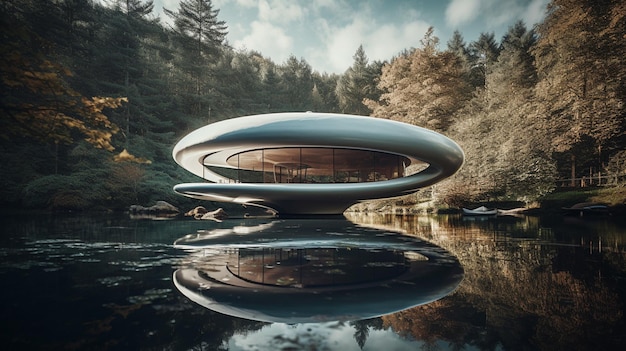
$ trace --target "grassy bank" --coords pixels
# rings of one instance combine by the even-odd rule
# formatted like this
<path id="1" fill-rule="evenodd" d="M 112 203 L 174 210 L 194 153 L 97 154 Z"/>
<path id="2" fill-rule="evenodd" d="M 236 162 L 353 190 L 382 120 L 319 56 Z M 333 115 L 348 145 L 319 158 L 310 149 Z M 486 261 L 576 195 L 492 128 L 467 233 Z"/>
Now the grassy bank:
<path id="1" fill-rule="evenodd" d="M 579 203 L 601 203 L 612 207 L 616 212 L 623 213 L 626 209 L 626 187 L 590 187 L 586 188 L 576 188 L 572 189 L 564 188 L 545 196 L 531 206 L 531 213 L 542 213 L 561 212 L 563 207 L 570 207 Z M 351 207 L 348 211 L 355 212 L 374 212 L 404 214 L 447 213 L 452 213 L 460 211 L 460 209 L 442 207 L 438 206 L 427 198 L 422 198 L 414 195 L 399 198 L 375 200 L 363 202 Z M 473 204 L 469 204 L 465 207 L 472 208 L 482 205 L 491 208 L 507 209 L 525 207 L 524 202 L 510 201 L 491 201 Z"/>
<path id="2" fill-rule="evenodd" d="M 564 189 L 552 193 L 544 197 L 540 200 L 541 208 L 548 209 L 559 209 L 563 207 L 569 207 L 575 204 L 588 202 L 593 203 L 600 203 L 612 206 L 622 206 L 626 205 L 626 187 L 592 187 L 588 188 Z"/>

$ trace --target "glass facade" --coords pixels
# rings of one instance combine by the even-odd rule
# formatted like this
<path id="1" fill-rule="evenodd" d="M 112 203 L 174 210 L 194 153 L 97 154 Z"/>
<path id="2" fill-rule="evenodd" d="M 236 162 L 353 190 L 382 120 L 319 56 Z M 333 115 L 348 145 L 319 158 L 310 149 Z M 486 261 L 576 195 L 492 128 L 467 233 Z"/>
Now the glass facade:
<path id="1" fill-rule="evenodd" d="M 273 148 L 252 150 L 243 152 L 230 156 L 226 161 L 228 168 L 205 164 L 208 169 L 229 179 L 233 182 L 244 183 L 353 183 L 383 181 L 406 176 L 406 168 L 411 164 L 411 160 L 404 156 L 376 151 L 357 149 L 313 147 L 291 147 L 287 148 Z"/>

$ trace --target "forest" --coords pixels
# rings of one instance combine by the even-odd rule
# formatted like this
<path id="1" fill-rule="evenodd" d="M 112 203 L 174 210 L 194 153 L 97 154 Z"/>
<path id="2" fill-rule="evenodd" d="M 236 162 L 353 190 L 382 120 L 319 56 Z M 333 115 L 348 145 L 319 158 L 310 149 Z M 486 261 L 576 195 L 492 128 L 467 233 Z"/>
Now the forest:
<path id="1" fill-rule="evenodd" d="M 352 66 L 340 75 L 318 72 L 303 59 L 292 56 L 279 64 L 255 51 L 233 49 L 228 43 L 228 27 L 211 0 L 181 0 L 177 7 L 164 10 L 174 25 L 167 25 L 154 14 L 152 0 L 114 0 L 103 3 L 90 0 L 18 0 L 1 2 L 1 32 L 0 175 L 2 182 L 0 207 L 62 210 L 101 209 L 121 210 L 133 204 L 151 204 L 161 199 L 183 207 L 193 203 L 171 191 L 174 184 L 200 181 L 175 164 L 170 154 L 175 143 L 187 133 L 208 123 L 245 115 L 290 111 L 312 111 L 367 115 L 401 121 L 432 129 L 452 138 L 464 149 L 466 160 L 461 172 L 430 190 L 437 203 L 450 206 L 495 199 L 531 203 L 560 187 L 602 184 L 626 185 L 626 2 L 619 0 L 554 0 L 549 3 L 544 21 L 530 28 L 523 22 L 516 22 L 501 39 L 486 31 L 468 44 L 458 30 L 448 42 L 442 44 L 432 28 L 415 36 L 422 40 L 385 61 L 370 61 L 361 45 L 354 54 Z"/>

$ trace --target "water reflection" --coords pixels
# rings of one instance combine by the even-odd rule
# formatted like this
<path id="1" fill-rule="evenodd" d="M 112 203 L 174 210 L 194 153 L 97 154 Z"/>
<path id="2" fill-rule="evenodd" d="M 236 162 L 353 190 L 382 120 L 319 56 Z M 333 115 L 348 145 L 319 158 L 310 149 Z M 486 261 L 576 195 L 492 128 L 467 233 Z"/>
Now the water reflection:
<path id="1" fill-rule="evenodd" d="M 83 213 L 63 216 L 0 216 L 3 234 L 0 238 L 0 286 L 3 302 L 0 306 L 0 336 L 6 349 L 189 350 L 367 350 L 621 350 L 626 342 L 626 222 L 620 218 L 588 219 L 561 217 L 490 218 L 484 221 L 465 221 L 459 216 L 398 216 L 349 214 L 349 221 L 277 221 L 231 218 L 223 222 L 187 221 L 134 221 L 125 216 L 89 216 Z M 231 317 L 197 305 L 180 292 L 171 281 L 174 270 L 214 271 L 213 262 L 220 257 L 229 264 L 227 273 L 251 285 L 283 291 L 329 288 L 333 280 L 345 279 L 342 284 L 361 287 L 380 277 L 392 282 L 405 275 L 410 264 L 424 264 L 420 259 L 431 253 L 454 257 L 463 268 L 463 279 L 454 292 L 441 299 L 377 318 L 357 321 L 295 324 L 267 323 Z M 364 261 L 381 263 L 364 267 L 361 274 L 354 273 Z M 319 273 L 300 278 L 299 272 L 307 268 Z M 282 304 L 281 295 L 276 294 L 273 304 Z M 204 298 L 204 290 L 193 290 Z"/>
<path id="2" fill-rule="evenodd" d="M 454 291 L 463 278 L 463 270 L 457 259 L 447 251 L 426 241 L 395 232 L 359 226 L 345 220 L 292 220 L 250 223 L 227 230 L 212 230 L 185 236 L 175 242 L 175 247 L 187 249 L 189 253 L 181 267 L 173 275 L 175 286 L 189 299 L 211 310 L 233 316 L 259 321 L 291 323 L 362 320 L 392 313 L 440 299 Z"/>
<path id="3" fill-rule="evenodd" d="M 465 270 L 464 280 L 453 295 L 430 304 L 382 317 L 383 325 L 401 334 L 432 344 L 443 341 L 460 348 L 473 345 L 482 350 L 512 349 L 569 350 L 616 349 L 616 345 L 624 345 L 626 326 L 624 322 L 625 301 L 626 235 L 624 224 L 617 221 L 576 221 L 566 218 L 494 218 L 483 221 L 465 221 L 457 216 L 428 217 L 365 215 L 354 214 L 348 218 L 364 225 L 406 231 L 417 237 L 424 238 L 448 250 L 458 258 Z"/>

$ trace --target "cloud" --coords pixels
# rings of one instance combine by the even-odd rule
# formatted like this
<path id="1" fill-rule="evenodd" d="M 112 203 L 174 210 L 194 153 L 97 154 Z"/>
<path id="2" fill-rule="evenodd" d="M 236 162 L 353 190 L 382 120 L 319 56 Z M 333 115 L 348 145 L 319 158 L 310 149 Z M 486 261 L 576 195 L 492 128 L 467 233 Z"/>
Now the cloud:
<path id="1" fill-rule="evenodd" d="M 316 14 L 320 14 L 324 11 L 327 11 L 335 16 L 339 17 L 346 16 L 350 16 L 353 12 L 353 8 L 348 2 L 340 0 L 309 0 L 308 5 L 309 9 Z M 359 3 L 359 5 L 363 6 L 367 5 Z"/>
<path id="2" fill-rule="evenodd" d="M 307 54 L 311 61 L 312 67 L 325 67 L 328 72 L 343 72 L 353 64 L 353 56 L 359 46 L 362 45 L 370 62 L 377 60 L 388 60 L 395 54 L 407 48 L 418 46 L 419 42 L 430 25 L 426 22 L 419 20 L 403 23 L 398 23 L 379 25 L 366 12 L 354 16 L 352 21 L 343 26 L 332 24 L 324 19 L 319 19 L 317 27 L 321 29 L 323 46 L 321 50 L 310 50 Z"/>
<path id="3" fill-rule="evenodd" d="M 491 29 L 513 24 L 516 20 L 523 20 L 527 26 L 531 27 L 532 25 L 541 21 L 545 15 L 545 10 L 548 0 L 483 0 L 483 16 L 486 29 Z"/>
<path id="4" fill-rule="evenodd" d="M 522 16 L 522 18 L 527 25 L 531 26 L 542 21 L 546 14 L 546 7 L 548 3 L 548 0 L 533 0 L 526 8 Z"/>
<path id="5" fill-rule="evenodd" d="M 248 8 L 256 7 L 257 5 L 257 0 L 236 0 L 237 5 L 239 5 Z"/>
<path id="6" fill-rule="evenodd" d="M 268 53 L 272 53 L 272 59 L 279 63 L 286 60 L 293 51 L 293 39 L 286 34 L 284 30 L 270 23 L 261 21 L 253 21 L 250 25 L 250 33 L 241 39 L 234 42 L 235 47 L 258 51 L 264 54 Z"/>
<path id="7" fill-rule="evenodd" d="M 457 28 L 471 24 L 480 21 L 482 30 L 487 31 L 500 28 L 504 26 L 513 24 L 517 20 L 522 20 L 529 26 L 539 22 L 545 17 L 545 8 L 549 0 L 451 0 L 446 9 L 445 14 L 446 24 L 450 27 Z"/>
<path id="8" fill-rule="evenodd" d="M 348 323 L 332 322 L 324 322 L 322 323 L 306 323 L 290 325 L 279 323 L 272 323 L 257 330 L 244 333 L 235 333 L 226 342 L 229 350 L 238 351 L 291 349 L 295 346 L 304 346 L 318 345 L 317 349 L 325 350 L 334 349 L 346 351 L 357 351 L 361 350 L 354 338 L 356 328 Z M 370 328 L 368 332 L 369 336 L 367 340 L 366 349 L 378 350 L 382 349 L 397 350 L 405 350 L 418 349 L 422 342 L 408 340 L 399 336 L 392 329 L 376 330 Z"/>
<path id="9" fill-rule="evenodd" d="M 479 16 L 481 8 L 481 0 L 452 0 L 448 5 L 445 12 L 445 19 L 447 24 L 451 27 L 456 27 L 473 21 Z"/>
<path id="10" fill-rule="evenodd" d="M 275 0 L 270 1 L 262 0 L 258 2 L 259 19 L 262 21 L 266 21 L 272 23 L 287 23 L 300 21 L 304 14 L 305 10 L 295 2 L 283 2 Z"/>

